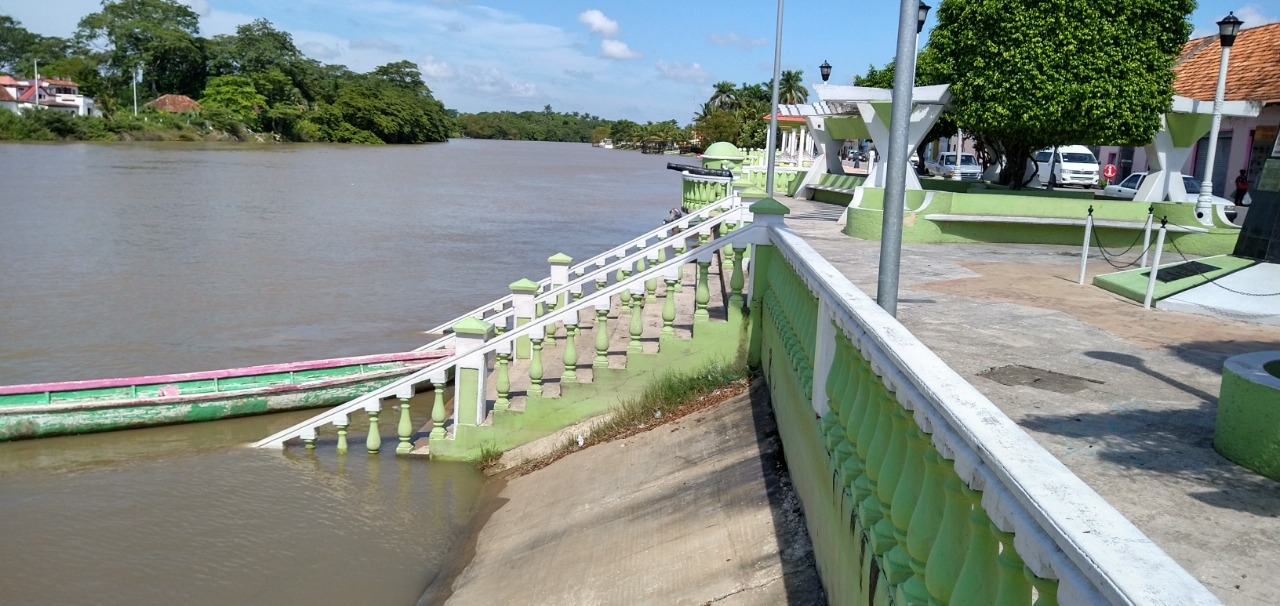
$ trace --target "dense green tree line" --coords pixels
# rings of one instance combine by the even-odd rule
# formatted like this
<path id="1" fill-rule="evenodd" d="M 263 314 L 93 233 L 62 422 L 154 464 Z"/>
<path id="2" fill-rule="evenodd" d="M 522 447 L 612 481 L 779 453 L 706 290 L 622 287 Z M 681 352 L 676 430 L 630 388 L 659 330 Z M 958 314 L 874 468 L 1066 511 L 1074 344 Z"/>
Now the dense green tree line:
<path id="1" fill-rule="evenodd" d="M 643 124 L 628 120 L 608 120 L 589 114 L 555 112 L 549 104 L 540 112 L 529 111 L 521 112 L 502 111 L 457 115 L 458 131 L 464 138 L 597 143 L 610 138 L 616 147 L 658 150 L 673 148 L 686 148 L 692 137 L 690 127 L 680 127 L 675 120 Z"/>
<path id="2" fill-rule="evenodd" d="M 139 126 L 132 118 L 132 93 L 136 72 L 143 74 L 138 89 L 140 103 L 164 94 L 182 94 L 197 100 L 204 108 L 199 116 L 182 119 L 149 115 L 143 131 L 167 125 L 182 129 L 218 129 L 241 137 L 246 131 L 267 132 L 288 140 L 372 143 L 416 143 L 446 140 L 454 123 L 452 115 L 432 95 L 415 64 L 407 60 L 384 65 L 368 73 L 358 73 L 340 65 L 330 65 L 305 57 L 289 35 L 261 19 L 237 28 L 236 34 L 200 38 L 197 13 L 174 0 L 104 0 L 100 11 L 82 17 L 72 39 L 49 37 L 29 32 L 11 17 L 0 15 L 0 73 L 29 74 L 38 60 L 41 75 L 69 77 L 81 86 L 81 93 L 94 98 L 109 125 L 72 127 L 49 130 L 53 118 L 24 116 L 22 125 L 7 117 L 0 124 L 0 138 L 44 138 L 48 132 L 57 137 L 106 138 Z"/>

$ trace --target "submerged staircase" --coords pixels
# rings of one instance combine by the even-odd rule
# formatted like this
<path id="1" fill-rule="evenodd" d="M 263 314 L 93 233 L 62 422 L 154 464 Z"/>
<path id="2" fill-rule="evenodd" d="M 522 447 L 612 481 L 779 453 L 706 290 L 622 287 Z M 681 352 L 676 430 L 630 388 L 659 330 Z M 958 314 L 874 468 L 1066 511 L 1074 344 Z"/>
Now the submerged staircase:
<path id="1" fill-rule="evenodd" d="M 523 279 L 511 285 L 512 293 L 429 331 L 440 336 L 418 350 L 453 347 L 454 355 L 377 390 L 319 414 L 254 444 L 258 447 L 282 447 L 298 441 L 308 449 L 331 444 L 341 452 L 349 449 L 348 429 L 367 426 L 364 443 L 368 452 L 377 453 L 384 443 L 379 418 L 387 402 L 400 414 L 391 439 L 398 439 L 396 453 L 425 453 L 449 459 L 477 459 L 486 450 L 505 450 L 552 433 L 568 425 L 606 412 L 625 396 L 636 396 L 653 375 L 668 369 L 693 369 L 714 359 L 731 360 L 737 353 L 748 266 L 747 238 L 736 236 L 751 217 L 738 198 L 730 196 L 576 265 L 564 254 L 550 257 L 551 276 L 539 282 Z M 410 402 L 418 392 L 430 399 L 431 420 L 415 429 Z"/>

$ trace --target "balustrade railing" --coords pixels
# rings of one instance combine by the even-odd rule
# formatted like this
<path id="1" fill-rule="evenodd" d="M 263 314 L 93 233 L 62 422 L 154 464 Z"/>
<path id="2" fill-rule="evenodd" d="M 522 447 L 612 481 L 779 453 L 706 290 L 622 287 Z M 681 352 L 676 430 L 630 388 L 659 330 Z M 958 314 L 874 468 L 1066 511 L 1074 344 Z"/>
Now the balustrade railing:
<path id="1" fill-rule="evenodd" d="M 1219 601 L 1104 500 L 851 283 L 776 217 L 756 216 L 754 227 L 768 230 L 767 246 L 756 247 L 753 301 L 753 360 L 761 365 L 774 400 L 790 468 L 812 528 L 819 567 L 833 603 L 882 604 L 1211 604 Z"/>
<path id="2" fill-rule="evenodd" d="M 499 393 L 495 408 L 506 407 L 510 401 L 509 363 L 512 357 L 530 358 L 530 393 L 537 396 L 542 389 L 544 347 L 558 322 L 576 335 L 580 310 L 607 305 L 610 297 L 627 295 L 632 343 L 638 345 L 642 327 L 638 313 L 646 298 L 647 286 L 661 279 L 671 287 L 667 297 L 672 300 L 681 265 L 692 262 L 699 263 L 698 292 L 706 292 L 706 266 L 715 251 L 744 239 L 742 230 L 714 239 L 708 239 L 718 226 L 745 220 L 739 213 L 724 213 L 704 219 L 689 231 L 673 233 L 644 248 L 609 261 L 599 260 L 589 274 L 572 278 L 535 296 L 533 282 L 529 293 L 513 293 L 510 306 L 486 318 L 483 323 L 468 315 L 453 326 L 455 355 L 254 443 L 255 447 L 281 447 L 291 439 L 301 439 L 307 447 L 314 447 L 319 429 L 333 424 L 338 437 L 338 450 L 347 449 L 346 431 L 351 413 L 364 410 L 369 417 L 370 431 L 365 444 L 371 453 L 380 448 L 378 417 L 384 399 L 398 399 L 402 413 L 398 429 L 402 452 L 408 450 L 408 400 L 414 395 L 417 385 L 430 384 L 435 392 L 432 438 L 444 438 L 446 421 L 441 393 L 449 375 L 460 376 L 460 371 L 474 371 L 465 389 L 459 387 L 455 393 L 470 395 L 455 401 L 452 424 L 480 425 L 487 416 L 484 385 L 491 363 Z M 608 341 L 601 342 L 598 332 L 596 343 L 596 364 L 607 353 Z M 565 369 L 576 367 L 576 348 L 566 348 L 561 354 L 569 357 Z M 739 276 L 734 293 L 741 301 L 743 282 Z M 484 334 L 500 321 L 500 335 Z M 696 298 L 701 312 L 705 314 L 706 298 Z M 583 297 L 584 287 L 595 285 L 592 294 Z M 664 328 L 670 328 L 664 313 Z M 596 331 L 605 329 L 598 323 Z"/>

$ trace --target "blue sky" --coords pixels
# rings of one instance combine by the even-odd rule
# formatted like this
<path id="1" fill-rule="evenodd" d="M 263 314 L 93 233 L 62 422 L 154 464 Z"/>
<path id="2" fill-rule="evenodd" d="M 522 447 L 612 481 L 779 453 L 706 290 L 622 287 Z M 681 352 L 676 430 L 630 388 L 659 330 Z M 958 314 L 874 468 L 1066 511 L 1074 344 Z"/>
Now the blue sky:
<path id="1" fill-rule="evenodd" d="M 540 109 L 549 104 L 557 111 L 577 111 L 614 119 L 625 118 L 641 122 L 673 119 L 685 125 L 719 80 L 758 83 L 771 79 L 777 4 L 774 0 L 703 1 L 529 0 L 296 0 L 287 3 L 244 0 L 182 0 L 201 15 L 201 35 L 233 33 L 236 26 L 261 17 L 293 35 L 296 44 L 310 57 L 362 71 L 403 58 L 417 63 L 433 93 L 449 107 L 463 112 Z M 893 56 L 898 7 L 882 0 L 841 0 L 817 2 L 785 2 L 782 60 L 783 69 L 804 69 L 807 84 L 820 81 L 817 66 L 825 60 L 833 65 L 832 82 L 846 83 L 870 64 L 883 65 Z M 0 12 L 18 19 L 27 29 L 45 35 L 70 36 L 81 16 L 99 9 L 100 0 L 0 0 Z M 1280 20 L 1280 2 L 1204 0 L 1191 18 L 1199 36 L 1216 31 L 1214 23 L 1232 10 L 1250 26 Z M 921 39 L 922 45 L 934 20 L 931 14 Z M 845 25 L 832 22 L 843 13 Z"/>

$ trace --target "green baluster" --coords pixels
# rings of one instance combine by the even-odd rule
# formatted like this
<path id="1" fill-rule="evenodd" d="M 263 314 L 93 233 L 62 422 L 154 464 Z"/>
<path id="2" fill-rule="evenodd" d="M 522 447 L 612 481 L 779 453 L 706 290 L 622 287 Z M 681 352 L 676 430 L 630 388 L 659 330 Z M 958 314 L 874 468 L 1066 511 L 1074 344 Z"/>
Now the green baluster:
<path id="1" fill-rule="evenodd" d="M 1031 602 L 1032 588 L 1023 572 L 1025 566 L 1024 562 L 1014 546 L 1014 535 L 1010 533 L 1005 533 L 993 527 L 993 535 L 999 539 L 1001 550 L 997 559 L 999 567 L 999 577 L 997 594 L 992 606 L 1024 606 Z"/>
<path id="2" fill-rule="evenodd" d="M 373 409 L 366 409 L 369 417 L 369 429 L 366 444 L 367 449 L 370 454 L 377 454 L 381 445 L 381 438 L 378 424 L 379 408 Z M 380 406 L 380 402 L 374 404 L 374 406 Z"/>
<path id="3" fill-rule="evenodd" d="M 619 296 L 620 301 L 622 305 L 629 305 L 631 298 L 631 294 L 629 289 L 623 289 Z M 618 269 L 617 282 L 621 282 L 630 276 L 631 272 L 628 270 Z"/>
<path id="4" fill-rule="evenodd" d="M 548 323 L 545 327 L 544 332 L 544 338 L 546 346 L 550 347 L 555 345 L 555 337 L 557 330 L 557 323 L 553 321 Z"/>
<path id="5" fill-rule="evenodd" d="M 410 441 L 413 431 L 410 415 L 410 405 L 408 399 L 400 399 L 400 413 L 399 422 L 397 428 L 399 443 L 396 448 L 397 454 L 408 454 L 412 449 Z"/>
<path id="6" fill-rule="evenodd" d="M 593 368 L 608 368 L 608 361 L 607 357 L 609 344 L 609 338 L 607 328 L 608 303 L 606 302 L 602 307 L 596 307 L 595 346 L 596 355 L 593 364 Z"/>
<path id="7" fill-rule="evenodd" d="M 627 350 L 629 352 L 642 352 L 642 347 L 641 338 L 643 330 L 643 326 L 642 309 L 640 305 L 642 297 L 641 293 L 634 293 L 630 305 L 630 323 L 629 328 L 630 338 Z"/>
<path id="8" fill-rule="evenodd" d="M 858 453 L 858 442 L 861 429 L 872 422 L 868 417 L 868 411 L 874 408 L 870 405 L 871 393 L 871 380 L 876 379 L 858 349 L 851 344 L 848 350 L 854 366 L 853 377 L 855 388 L 851 399 L 852 403 L 845 427 L 846 434 L 842 443 L 837 448 L 837 453 L 845 444 L 849 450 L 848 456 L 841 461 L 841 481 L 850 491 L 856 501 L 860 502 L 862 496 L 855 491 L 854 486 L 856 479 L 864 474 L 864 459 Z"/>
<path id="9" fill-rule="evenodd" d="M 695 300 L 696 308 L 694 316 L 695 320 L 705 320 L 709 319 L 709 314 L 707 308 L 710 300 L 709 283 L 709 262 L 697 261 L 697 284 L 695 292 Z"/>
<path id="10" fill-rule="evenodd" d="M 827 378 L 826 387 L 828 402 L 828 412 L 819 419 L 819 433 L 827 451 L 831 456 L 832 465 L 836 466 L 834 451 L 843 439 L 842 432 L 847 419 L 843 417 L 842 403 L 845 399 L 845 379 L 848 370 L 846 342 L 842 339 L 836 339 L 835 344 L 834 360 Z"/>
<path id="11" fill-rule="evenodd" d="M 944 512 L 937 536 L 926 562 L 925 582 L 931 598 L 930 604 L 948 604 L 953 594 L 959 572 L 963 568 L 964 552 L 968 542 L 970 503 L 963 495 L 961 488 L 962 482 L 955 473 L 950 461 L 944 461 L 946 479 L 944 485 L 945 499 Z"/>
<path id="12" fill-rule="evenodd" d="M 1024 566 L 1024 574 L 1031 584 L 1034 589 L 1035 595 L 1033 606 L 1057 606 L 1058 603 L 1057 598 L 1058 582 L 1055 580 L 1042 578 L 1036 575 L 1028 568 Z"/>
<path id="13" fill-rule="evenodd" d="M 657 298 L 656 292 L 659 280 L 658 276 L 655 276 L 645 281 L 645 301 L 655 301 Z"/>
<path id="14" fill-rule="evenodd" d="M 895 544 L 886 556 L 886 574 L 891 585 L 900 590 L 912 574 L 910 557 L 907 542 L 908 529 L 921 493 L 924 476 L 924 450 L 930 446 L 909 412 L 901 408 L 906 428 L 906 444 L 905 461 L 902 467 L 901 475 L 894 493 L 890 516 Z"/>
<path id="15" fill-rule="evenodd" d="M 970 539 L 964 563 L 956 583 L 950 604 L 959 605 L 987 606 L 995 601 L 999 578 L 999 566 L 997 561 L 999 546 L 997 539 L 994 535 L 990 520 L 981 504 L 981 493 L 964 487 L 963 492 L 970 501 L 972 509 L 969 517 L 970 531 Z"/>
<path id="16" fill-rule="evenodd" d="M 745 277 L 743 271 L 743 254 L 740 253 L 732 255 L 732 275 L 730 281 L 730 286 L 731 292 L 729 304 L 731 309 L 742 309 L 744 300 L 743 293 L 745 282 Z M 732 250 L 732 247 L 726 247 L 725 250 Z"/>
<path id="17" fill-rule="evenodd" d="M 433 397 L 432 416 L 433 427 L 429 435 L 429 440 L 443 440 L 446 436 L 446 432 L 444 426 L 446 415 L 443 393 L 444 389 L 443 381 L 432 381 Z"/>
<path id="18" fill-rule="evenodd" d="M 922 484 L 917 505 L 910 520 L 906 537 L 912 575 L 902 586 L 900 597 L 901 603 L 914 605 L 927 604 L 930 598 L 926 583 L 926 564 L 944 515 L 945 505 L 944 486 L 947 472 L 937 451 L 930 444 L 926 444 L 923 456 L 924 463 Z"/>
<path id="19" fill-rule="evenodd" d="M 674 324 L 676 313 L 674 288 L 676 281 L 674 278 L 665 278 L 665 284 L 666 286 L 663 307 L 661 316 L 663 321 L 663 326 L 661 331 L 661 335 L 671 337 L 675 337 Z"/>
<path id="20" fill-rule="evenodd" d="M 527 391 L 528 395 L 533 396 L 543 396 L 543 390 L 542 382 L 543 376 L 543 365 L 542 360 L 543 340 L 536 338 L 531 339 L 532 345 L 532 353 L 529 371 L 530 385 Z"/>
<path id="21" fill-rule="evenodd" d="M 316 433 L 314 428 L 303 430 L 301 436 L 303 440 L 305 449 L 308 451 L 313 451 L 316 446 Z"/>
<path id="22" fill-rule="evenodd" d="M 877 493 L 882 511 L 880 518 L 872 529 L 872 547 L 876 554 L 883 556 L 896 544 L 894 540 L 894 527 L 891 516 L 892 505 L 895 493 L 901 480 L 906 456 L 906 433 L 907 427 L 903 420 L 905 410 L 896 401 L 890 400 L 891 406 L 889 420 L 892 434 L 883 464 L 878 473 Z"/>
<path id="23" fill-rule="evenodd" d="M 568 382 L 577 381 L 576 366 L 578 362 L 578 354 L 576 346 L 577 324 L 575 320 L 573 323 L 566 322 L 565 326 L 566 332 L 566 336 L 565 347 L 563 353 L 563 360 L 564 370 L 561 377 L 562 384 Z"/>
<path id="24" fill-rule="evenodd" d="M 496 375 L 495 382 L 497 397 L 495 401 L 495 410 L 509 410 L 510 406 L 510 387 L 509 366 L 511 357 L 510 353 L 503 352 L 496 355 L 497 360 L 495 372 Z"/>
<path id="25" fill-rule="evenodd" d="M 865 473 L 855 484 L 855 491 L 866 494 L 859 504 L 859 521 L 862 531 L 870 536 L 871 530 L 880 519 L 883 512 L 877 489 L 881 469 L 884 465 L 892 435 L 892 419 L 891 407 L 896 406 L 882 386 L 877 386 L 876 409 L 876 418 L 873 432 L 869 437 L 870 446 L 865 457 Z M 862 477 L 867 480 L 861 483 Z M 858 450 L 861 452 L 861 443 Z"/>
<path id="26" fill-rule="evenodd" d="M 337 441 L 336 452 L 342 454 L 348 452 L 347 430 L 348 422 L 346 415 L 344 415 L 334 422 L 337 429 Z"/>

